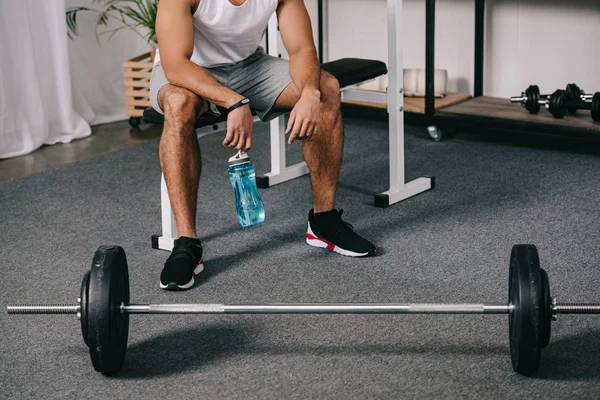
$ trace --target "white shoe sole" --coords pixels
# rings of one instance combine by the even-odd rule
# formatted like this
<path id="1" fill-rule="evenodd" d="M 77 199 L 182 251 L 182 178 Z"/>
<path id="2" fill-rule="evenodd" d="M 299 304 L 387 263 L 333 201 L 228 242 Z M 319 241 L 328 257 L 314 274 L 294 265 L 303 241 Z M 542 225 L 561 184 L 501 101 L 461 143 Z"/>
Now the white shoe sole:
<path id="1" fill-rule="evenodd" d="M 184 285 L 177 285 L 171 284 L 163 285 L 163 283 L 159 281 L 159 284 L 161 289 L 165 289 L 169 288 L 173 290 L 177 288 L 180 289 L 185 290 L 183 289 L 188 289 L 194 285 L 195 281 L 194 277 L 198 275 L 199 273 L 203 271 L 204 267 L 203 264 L 203 260 L 201 260 L 197 265 L 193 272 L 193 273 L 192 277 L 190 281 Z"/>
<path id="2" fill-rule="evenodd" d="M 308 229 L 306 235 L 306 243 L 311 246 L 322 248 L 326 248 L 328 250 L 333 251 L 342 255 L 352 257 L 363 257 L 368 256 L 371 252 L 361 253 L 353 252 L 339 247 L 332 243 L 324 239 L 317 237 L 312 231 L 309 222 Z"/>

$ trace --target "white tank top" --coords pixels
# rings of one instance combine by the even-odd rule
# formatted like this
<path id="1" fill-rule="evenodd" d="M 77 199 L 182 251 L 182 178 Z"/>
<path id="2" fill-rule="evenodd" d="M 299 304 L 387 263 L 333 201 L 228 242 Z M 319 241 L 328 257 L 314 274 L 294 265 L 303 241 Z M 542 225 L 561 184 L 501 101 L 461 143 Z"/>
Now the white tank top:
<path id="1" fill-rule="evenodd" d="M 193 15 L 194 35 L 194 48 L 191 61 L 203 67 L 214 67 L 226 64 L 232 64 L 243 60 L 253 54 L 259 46 L 270 18 L 277 8 L 278 0 L 246 0 L 241 6 L 235 6 L 227 0 L 200 0 L 199 6 Z M 154 59 L 155 64 L 161 60 L 158 49 Z"/>

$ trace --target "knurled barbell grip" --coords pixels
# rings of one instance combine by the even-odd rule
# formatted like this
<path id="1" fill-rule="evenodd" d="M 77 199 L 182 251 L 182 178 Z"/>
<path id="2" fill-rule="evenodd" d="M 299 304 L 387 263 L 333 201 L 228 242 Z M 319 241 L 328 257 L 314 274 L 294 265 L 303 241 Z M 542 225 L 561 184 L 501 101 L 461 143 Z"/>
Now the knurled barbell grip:
<path id="1" fill-rule="evenodd" d="M 12 305 L 7 305 L 7 313 L 10 314 L 76 314 L 80 311 L 79 309 L 79 305 L 75 304 L 14 304 Z"/>
<path id="2" fill-rule="evenodd" d="M 600 304 L 574 303 L 565 303 L 561 304 L 557 304 L 553 306 L 553 313 L 556 314 L 600 314 Z"/>

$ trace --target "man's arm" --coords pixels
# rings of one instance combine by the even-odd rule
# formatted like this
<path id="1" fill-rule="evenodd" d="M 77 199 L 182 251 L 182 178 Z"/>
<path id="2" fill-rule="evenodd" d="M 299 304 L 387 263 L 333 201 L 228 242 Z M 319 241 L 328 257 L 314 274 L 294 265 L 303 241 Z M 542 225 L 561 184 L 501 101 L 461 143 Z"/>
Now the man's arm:
<path id="1" fill-rule="evenodd" d="M 223 107 L 228 108 L 243 99 L 241 95 L 222 85 L 207 71 L 203 68 L 190 61 L 194 47 L 192 11 L 198 4 L 198 0 L 161 0 L 159 4 L 156 25 L 157 36 L 161 61 L 165 75 L 170 84 L 190 90 L 206 100 Z M 224 140 L 223 145 L 245 151 L 251 149 L 253 118 L 249 106 L 242 106 L 229 113 L 227 117 L 227 134 Z"/>
<path id="2" fill-rule="evenodd" d="M 156 30 L 162 67 L 169 83 L 189 90 L 197 94 L 204 99 L 223 107 L 228 108 L 241 100 L 243 96 L 223 86 L 207 71 L 203 68 L 190 61 L 194 47 L 192 10 L 199 0 L 161 0 L 159 4 L 156 25 Z"/>
<path id="3" fill-rule="evenodd" d="M 291 113 L 285 134 L 291 133 L 288 140 L 289 145 L 296 139 L 306 140 L 311 138 L 317 131 L 320 120 L 320 103 L 321 99 L 320 86 L 320 78 L 321 72 L 314 44 L 310 19 L 303 0 L 281 0 L 277 10 L 279 30 L 285 47 L 290 57 L 290 75 L 294 84 L 300 92 L 301 96 Z"/>
<path id="4" fill-rule="evenodd" d="M 317 56 L 317 52 L 314 43 L 310 18 L 303 0 L 281 0 L 277 10 L 279 29 L 284 45 L 290 57 L 290 75 L 295 85 L 303 95 L 306 92 L 320 97 L 320 65 Z"/>

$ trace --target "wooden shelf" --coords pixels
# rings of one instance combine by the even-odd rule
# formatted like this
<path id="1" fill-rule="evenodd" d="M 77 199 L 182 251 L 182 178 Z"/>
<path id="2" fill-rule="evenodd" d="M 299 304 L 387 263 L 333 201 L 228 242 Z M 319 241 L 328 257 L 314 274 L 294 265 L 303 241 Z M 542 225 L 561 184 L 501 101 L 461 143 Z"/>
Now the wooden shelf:
<path id="1" fill-rule="evenodd" d="M 404 97 L 407 121 L 417 124 L 437 124 L 443 129 L 447 127 L 470 128 L 516 131 L 528 131 L 540 133 L 554 133 L 563 135 L 596 138 L 600 139 L 600 122 L 593 121 L 589 110 L 580 110 L 574 115 L 568 115 L 562 119 L 556 119 L 543 107 L 538 114 L 530 114 L 519 104 L 511 103 L 509 99 L 483 96 L 474 98 L 469 94 L 449 93 L 445 98 L 435 98 L 436 113 L 430 121 L 424 115 L 424 98 Z M 343 104 L 365 110 L 369 113 L 381 111 L 387 115 L 386 104 L 342 100 Z"/>
<path id="2" fill-rule="evenodd" d="M 576 115 L 568 115 L 562 119 L 556 119 L 546 110 L 542 108 L 538 114 L 530 114 L 519 104 L 510 103 L 510 99 L 482 96 L 449 106 L 445 107 L 435 114 L 441 118 L 447 117 L 466 120 L 469 119 L 474 122 L 481 121 L 491 121 L 489 120 L 501 121 L 503 125 L 510 125 L 532 129 L 539 128 L 543 130 L 549 130 L 566 131 L 570 130 L 582 132 L 600 134 L 600 122 L 596 122 L 591 119 L 590 111 L 579 110 Z"/>
<path id="3" fill-rule="evenodd" d="M 471 98 L 471 94 L 459 93 L 448 93 L 444 98 L 435 98 L 435 109 L 437 110 L 462 102 Z M 404 97 L 404 103 L 405 111 L 408 112 L 424 114 L 425 112 L 425 99 L 422 97 Z M 384 109 L 388 108 L 386 104 L 343 100 L 342 103 Z"/>

